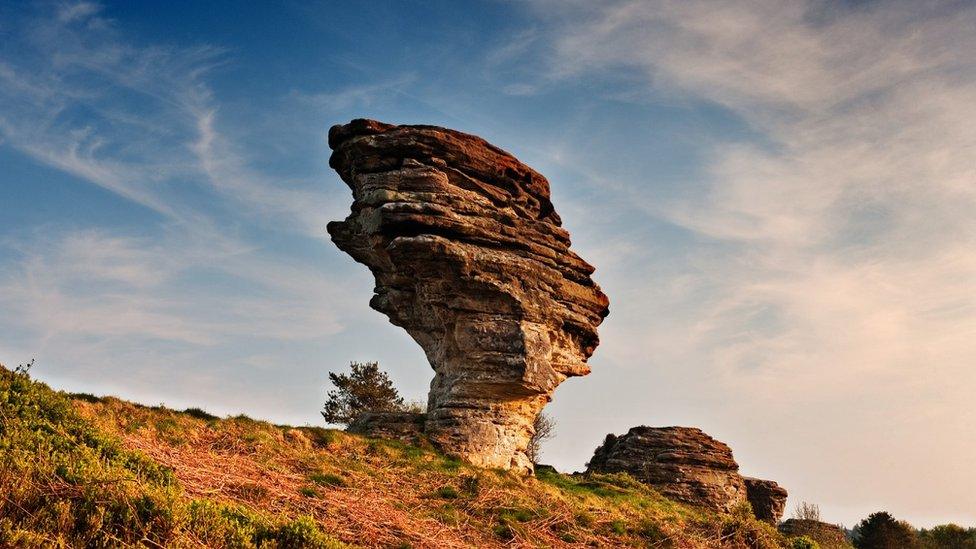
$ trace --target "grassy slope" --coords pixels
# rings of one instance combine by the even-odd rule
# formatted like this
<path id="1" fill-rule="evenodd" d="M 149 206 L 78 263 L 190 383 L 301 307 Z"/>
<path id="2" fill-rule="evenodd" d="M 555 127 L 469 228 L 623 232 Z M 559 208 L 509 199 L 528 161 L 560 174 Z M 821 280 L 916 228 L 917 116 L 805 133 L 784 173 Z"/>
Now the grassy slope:
<path id="1" fill-rule="evenodd" d="M 535 478 L 520 478 L 505 472 L 473 468 L 429 449 L 364 438 L 324 428 L 277 426 L 243 417 L 218 419 L 197 410 L 179 412 L 158 407 L 148 408 L 116 399 L 57 393 L 25 376 L 0 368 L 0 546 L 293 547 L 504 547 L 632 546 L 637 547 L 784 547 L 788 544 L 771 528 L 748 517 L 747 511 L 724 517 L 677 505 L 624 475 L 579 477 L 543 471 Z"/>

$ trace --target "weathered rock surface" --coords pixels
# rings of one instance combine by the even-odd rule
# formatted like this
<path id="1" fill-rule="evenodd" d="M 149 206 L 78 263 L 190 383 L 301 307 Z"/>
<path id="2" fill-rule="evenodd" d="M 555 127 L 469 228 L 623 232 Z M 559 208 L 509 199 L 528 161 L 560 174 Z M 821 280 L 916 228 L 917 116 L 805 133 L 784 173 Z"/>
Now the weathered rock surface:
<path id="1" fill-rule="evenodd" d="M 587 465 L 587 472 L 599 472 L 603 473 L 626 472 L 638 480 L 653 486 L 664 495 L 681 502 L 727 512 L 745 498 L 745 485 L 729 447 L 695 428 L 677 427 L 659 428 L 640 426 L 631 429 L 623 436 L 608 435 Z"/>
<path id="2" fill-rule="evenodd" d="M 794 519 L 790 518 L 778 526 L 780 532 L 789 537 L 807 536 L 817 542 L 822 549 L 848 549 L 853 548 L 841 526 L 808 519 Z"/>
<path id="3" fill-rule="evenodd" d="M 407 443 L 416 443 L 424 438 L 424 427 L 426 419 L 426 414 L 410 412 L 367 412 L 360 415 L 347 427 L 346 431 L 372 437 L 396 440 Z"/>
<path id="4" fill-rule="evenodd" d="M 686 427 L 655 427 L 637 426 L 621 436 L 609 434 L 587 465 L 587 472 L 611 473 L 626 472 L 638 480 L 652 486 L 666 496 L 678 501 L 727 513 L 741 502 L 754 497 L 759 507 L 754 509 L 757 518 L 775 523 L 781 517 L 787 492 L 774 482 L 742 477 L 738 471 L 739 467 L 727 445 L 710 437 L 699 429 Z"/>
<path id="5" fill-rule="evenodd" d="M 757 518 L 775 525 L 782 516 L 785 508 L 788 494 L 786 490 L 780 486 L 775 481 L 744 477 L 747 497 Z"/>
<path id="6" fill-rule="evenodd" d="M 396 126 L 369 120 L 357 120 L 330 129 L 331 165 L 353 191 L 352 213 L 343 221 L 328 224 L 333 243 L 372 271 L 376 284 L 370 305 L 406 331 L 422 346 L 435 372 L 429 396 L 426 435 L 446 452 L 483 466 L 532 470 L 525 451 L 534 420 L 558 384 L 567 378 L 590 373 L 586 361 L 598 344 L 597 327 L 608 313 L 608 300 L 590 276 L 595 269 L 569 249 L 570 239 L 551 203 L 548 180 L 509 154 L 475 136 L 433 126 Z"/>

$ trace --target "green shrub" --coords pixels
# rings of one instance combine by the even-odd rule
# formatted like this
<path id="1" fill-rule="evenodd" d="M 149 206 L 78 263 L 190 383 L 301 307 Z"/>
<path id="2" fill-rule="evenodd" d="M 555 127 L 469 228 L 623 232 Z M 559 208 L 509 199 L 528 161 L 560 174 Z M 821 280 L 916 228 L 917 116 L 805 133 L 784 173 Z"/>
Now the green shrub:
<path id="1" fill-rule="evenodd" d="M 595 524 L 595 520 L 593 516 L 589 513 L 585 511 L 580 511 L 582 512 L 577 513 L 575 517 L 576 523 L 580 526 L 586 528 L 590 528 Z"/>
<path id="2" fill-rule="evenodd" d="M 498 524 L 493 527 L 493 531 L 495 535 L 504 540 L 511 540 L 515 537 L 516 533 L 513 527 L 509 523 L 503 522 Z"/>
<path id="3" fill-rule="evenodd" d="M 820 549 L 820 546 L 817 542 L 806 536 L 799 536 L 801 537 L 792 538 L 789 545 L 790 549 Z"/>
<path id="4" fill-rule="evenodd" d="M 344 546 L 322 533 L 312 518 L 304 516 L 278 527 L 265 539 L 276 543 L 277 547 L 285 548 L 330 549 Z"/>
<path id="5" fill-rule="evenodd" d="M 345 487 L 347 484 L 344 478 L 338 475 L 329 473 L 314 473 L 309 475 L 308 479 L 312 482 L 323 486 L 340 487 Z"/>
<path id="6" fill-rule="evenodd" d="M 219 417 L 209 413 L 204 410 L 200 408 L 194 407 L 183 410 L 183 413 L 192 417 L 203 420 L 208 421 L 214 421 L 219 419 Z"/>
<path id="7" fill-rule="evenodd" d="M 67 396 L 74 400 L 79 400 L 90 403 L 98 403 L 103 402 L 103 399 L 89 393 L 68 393 Z"/>
<path id="8" fill-rule="evenodd" d="M 457 499 L 459 496 L 457 489 L 452 486 L 443 486 L 438 488 L 436 492 L 437 496 L 444 499 Z"/>

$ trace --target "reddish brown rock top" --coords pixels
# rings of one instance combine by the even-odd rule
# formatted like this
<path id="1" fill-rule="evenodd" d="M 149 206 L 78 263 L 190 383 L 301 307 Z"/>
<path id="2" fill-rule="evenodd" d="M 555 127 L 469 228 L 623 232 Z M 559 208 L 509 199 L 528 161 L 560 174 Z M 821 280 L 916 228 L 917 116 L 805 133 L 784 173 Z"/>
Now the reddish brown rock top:
<path id="1" fill-rule="evenodd" d="M 392 166 L 388 163 L 409 158 L 461 171 L 475 180 L 471 183 L 486 183 L 495 189 L 478 186 L 478 191 L 495 200 L 502 207 L 521 207 L 528 218 L 550 221 L 557 226 L 562 222 L 552 206 L 548 181 L 539 173 L 523 164 L 510 154 L 479 137 L 454 130 L 430 125 L 393 125 L 367 119 L 356 119 L 345 125 L 332 126 L 329 133 L 329 145 L 335 151 L 329 163 L 346 180 L 345 170 L 350 168 L 387 170 Z M 367 136 L 371 139 L 357 139 Z"/>

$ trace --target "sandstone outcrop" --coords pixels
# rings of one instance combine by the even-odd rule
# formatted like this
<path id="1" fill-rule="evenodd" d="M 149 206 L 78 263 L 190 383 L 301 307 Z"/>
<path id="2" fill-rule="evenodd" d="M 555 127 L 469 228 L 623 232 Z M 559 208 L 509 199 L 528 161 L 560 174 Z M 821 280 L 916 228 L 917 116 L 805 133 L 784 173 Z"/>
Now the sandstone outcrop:
<path id="1" fill-rule="evenodd" d="M 785 509 L 788 494 L 786 490 L 780 486 L 775 481 L 744 477 L 747 498 L 751 505 L 754 515 L 759 519 L 775 525 L 782 516 Z"/>
<path id="2" fill-rule="evenodd" d="M 759 508 L 754 510 L 757 518 L 775 523 L 781 517 L 787 492 L 774 482 L 742 477 L 738 471 L 739 467 L 727 445 L 710 437 L 699 429 L 686 427 L 657 427 L 637 426 L 621 436 L 609 434 L 587 465 L 587 472 L 608 473 L 625 472 L 642 482 L 652 486 L 664 495 L 678 501 L 723 512 L 729 512 L 741 502 L 755 498 Z"/>
<path id="3" fill-rule="evenodd" d="M 425 429 L 427 436 L 445 451 L 480 466 L 532 470 L 525 451 L 534 420 L 558 384 L 569 377 L 589 374 L 586 361 L 598 344 L 597 328 L 608 313 L 608 299 L 591 278 L 594 268 L 569 249 L 571 240 L 552 204 L 547 179 L 505 152 L 478 137 L 435 126 L 398 126 L 362 119 L 330 129 L 331 165 L 353 191 L 352 213 L 343 221 L 328 224 L 333 243 L 372 271 L 376 284 L 370 304 L 419 342 L 434 370 Z"/>
<path id="4" fill-rule="evenodd" d="M 587 472 L 626 472 L 638 480 L 652 486 L 666 496 L 681 502 L 727 512 L 745 498 L 745 485 L 729 447 L 695 428 L 675 427 L 659 428 L 640 426 L 633 428 L 623 436 L 608 435 L 587 465 Z"/>

